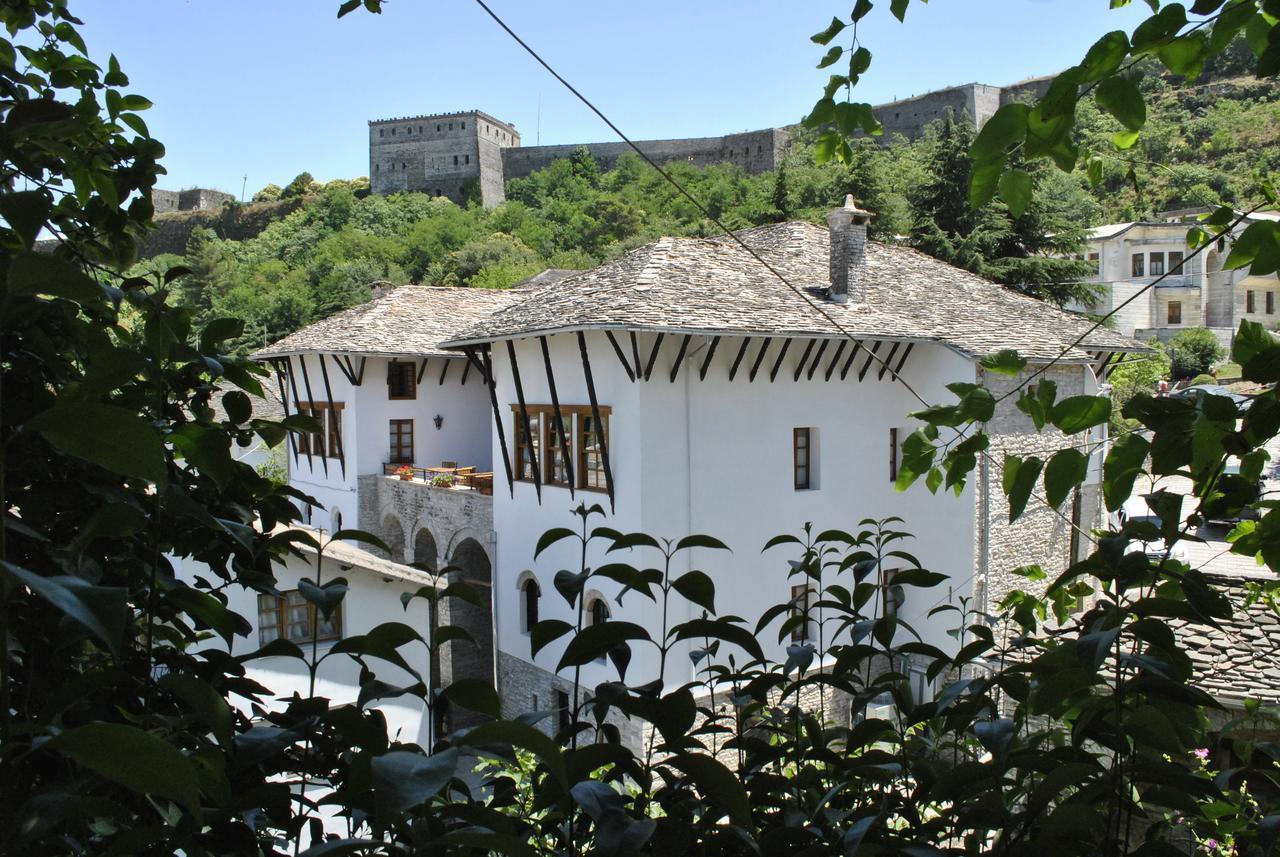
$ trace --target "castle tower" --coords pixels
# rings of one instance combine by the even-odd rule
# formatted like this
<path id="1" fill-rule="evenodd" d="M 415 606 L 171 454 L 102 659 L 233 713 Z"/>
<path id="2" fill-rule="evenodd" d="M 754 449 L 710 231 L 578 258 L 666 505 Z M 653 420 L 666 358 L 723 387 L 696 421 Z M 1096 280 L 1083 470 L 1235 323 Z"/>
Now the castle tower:
<path id="1" fill-rule="evenodd" d="M 520 136 L 513 126 L 479 111 L 461 112 L 369 121 L 369 177 L 372 192 L 382 194 L 411 190 L 448 198 L 459 203 L 464 202 L 468 193 L 477 193 L 485 208 L 504 201 L 504 184 L 501 149 L 520 146 Z"/>

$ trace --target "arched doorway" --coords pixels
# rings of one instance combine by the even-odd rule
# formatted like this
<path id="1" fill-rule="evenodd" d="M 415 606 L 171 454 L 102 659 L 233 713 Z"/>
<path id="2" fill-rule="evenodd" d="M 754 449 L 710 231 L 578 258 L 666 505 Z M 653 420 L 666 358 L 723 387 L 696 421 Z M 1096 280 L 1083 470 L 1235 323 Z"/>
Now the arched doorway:
<path id="1" fill-rule="evenodd" d="M 421 568 L 433 571 L 438 570 L 438 550 L 437 543 L 432 534 L 427 528 L 423 527 L 416 534 L 414 540 L 414 550 L 412 562 Z"/>
<path id="2" fill-rule="evenodd" d="M 461 541 L 454 550 L 449 564 L 456 569 L 449 574 L 449 583 L 461 582 L 469 585 L 478 597 L 479 606 L 461 598 L 449 598 L 442 603 L 442 623 L 464 628 L 475 641 L 455 640 L 444 644 L 440 659 L 442 686 L 460 679 L 479 679 L 492 683 L 494 671 L 492 604 L 492 568 L 487 554 L 476 540 L 468 538 Z M 479 715 L 460 709 L 451 712 L 451 725 L 456 727 L 473 725 L 481 719 Z"/>
<path id="3" fill-rule="evenodd" d="M 389 549 L 389 559 L 398 563 L 405 563 L 405 535 L 403 527 L 398 519 L 392 515 L 387 515 L 383 521 L 382 530 L 383 539 Z"/>

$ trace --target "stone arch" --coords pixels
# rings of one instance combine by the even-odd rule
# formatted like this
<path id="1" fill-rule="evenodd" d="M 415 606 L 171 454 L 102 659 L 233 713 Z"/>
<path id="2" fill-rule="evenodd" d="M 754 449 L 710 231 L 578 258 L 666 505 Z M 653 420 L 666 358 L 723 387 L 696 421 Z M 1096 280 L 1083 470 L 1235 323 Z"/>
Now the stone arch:
<path id="1" fill-rule="evenodd" d="M 384 517 L 382 524 L 382 536 L 390 551 L 388 558 L 397 563 L 405 563 L 405 530 L 398 518 L 390 514 Z"/>
<path id="2" fill-rule="evenodd" d="M 479 605 L 460 598 L 445 599 L 441 608 L 442 623 L 463 628 L 474 641 L 452 640 L 441 646 L 440 665 L 440 683 L 445 686 L 459 679 L 479 679 L 490 683 L 494 681 L 492 586 L 492 564 L 483 546 L 474 538 L 464 538 L 454 546 L 449 558 L 449 565 L 455 568 L 448 575 L 449 582 L 468 584 L 478 597 Z M 462 710 L 451 712 L 451 725 L 455 727 L 472 725 L 482 719 L 479 715 Z"/>
<path id="3" fill-rule="evenodd" d="M 420 527 L 413 538 L 413 553 L 411 561 L 418 566 L 435 571 L 440 567 L 438 543 L 431 531 L 426 527 Z"/>

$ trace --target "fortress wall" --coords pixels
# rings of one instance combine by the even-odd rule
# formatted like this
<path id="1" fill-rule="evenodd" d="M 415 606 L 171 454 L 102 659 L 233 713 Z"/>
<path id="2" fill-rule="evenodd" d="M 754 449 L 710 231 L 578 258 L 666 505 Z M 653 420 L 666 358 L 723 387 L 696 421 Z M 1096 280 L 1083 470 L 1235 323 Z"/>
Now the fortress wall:
<path id="1" fill-rule="evenodd" d="M 897 134 L 912 140 L 922 136 L 927 125 L 944 117 L 949 110 L 957 117 L 965 114 L 973 121 L 975 108 L 980 99 L 982 105 L 989 103 L 990 93 L 984 93 L 979 100 L 978 84 L 970 84 L 940 90 L 874 107 L 874 114 L 884 128 L 884 134 L 880 139 L 883 144 L 890 144 Z M 990 89 L 1000 90 L 994 87 L 984 87 Z"/>
<path id="2" fill-rule="evenodd" d="M 700 166 L 729 162 L 737 164 L 750 172 L 760 172 L 776 165 L 789 136 L 778 128 L 719 137 L 637 141 L 637 145 L 647 156 L 660 163 L 681 160 Z M 586 148 L 598 162 L 602 170 L 612 169 L 622 155 L 633 150 L 625 142 L 598 143 L 510 148 L 502 150 L 503 173 L 506 180 L 524 177 L 549 165 L 556 160 L 570 157 L 577 148 Z"/>
<path id="3" fill-rule="evenodd" d="M 1039 99 L 1045 95 L 1056 74 L 1042 77 L 1029 79 L 1001 88 L 1000 105 Z"/>
<path id="4" fill-rule="evenodd" d="M 1002 88 L 981 84 L 975 84 L 971 86 L 972 106 L 968 114 L 974 122 L 975 126 L 980 127 L 1001 107 Z"/>
<path id="5" fill-rule="evenodd" d="M 478 175 L 482 205 L 487 208 L 495 206 L 505 201 L 505 186 L 503 168 L 503 148 L 491 137 L 487 138 L 482 135 L 478 142 Z"/>
<path id="6" fill-rule="evenodd" d="M 178 210 L 179 204 L 179 194 L 175 191 L 152 188 L 151 195 L 154 213 L 159 214 Z"/>

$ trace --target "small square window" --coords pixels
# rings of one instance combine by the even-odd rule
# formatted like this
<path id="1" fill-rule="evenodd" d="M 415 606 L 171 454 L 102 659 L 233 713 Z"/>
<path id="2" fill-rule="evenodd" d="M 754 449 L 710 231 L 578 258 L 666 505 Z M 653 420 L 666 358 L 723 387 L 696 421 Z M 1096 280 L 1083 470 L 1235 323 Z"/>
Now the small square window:
<path id="1" fill-rule="evenodd" d="M 1180 275 L 1184 273 L 1181 269 L 1184 257 L 1183 251 L 1172 251 L 1167 254 L 1167 267 L 1170 274 Z"/>
<path id="2" fill-rule="evenodd" d="M 1255 293 L 1253 290 L 1246 290 L 1246 313 L 1252 314 L 1256 312 Z"/>
<path id="3" fill-rule="evenodd" d="M 283 638 L 295 643 L 310 643 L 313 639 L 318 642 L 340 639 L 342 634 L 341 604 L 327 621 L 317 613 L 315 606 L 305 600 L 297 589 L 283 592 L 283 597 L 267 594 L 259 594 L 258 601 L 259 640 L 261 645 Z"/>
<path id="4" fill-rule="evenodd" d="M 1265 308 L 1266 314 L 1275 314 L 1275 292 L 1269 290 L 1265 292 Z"/>
<path id="5" fill-rule="evenodd" d="M 1182 324 L 1182 309 L 1180 301 L 1169 301 L 1167 308 L 1167 323 L 1170 325 Z"/>

